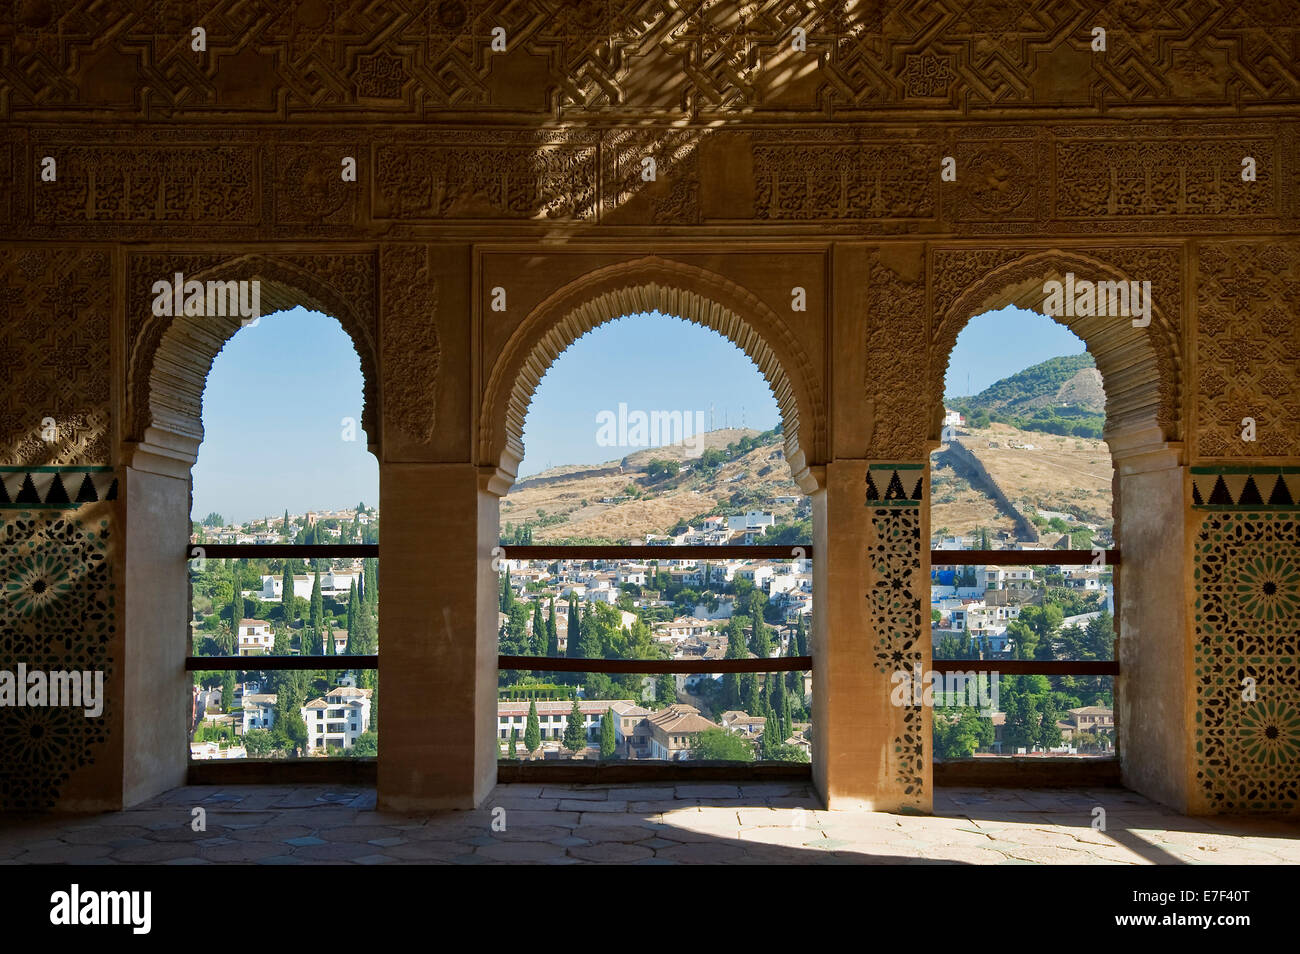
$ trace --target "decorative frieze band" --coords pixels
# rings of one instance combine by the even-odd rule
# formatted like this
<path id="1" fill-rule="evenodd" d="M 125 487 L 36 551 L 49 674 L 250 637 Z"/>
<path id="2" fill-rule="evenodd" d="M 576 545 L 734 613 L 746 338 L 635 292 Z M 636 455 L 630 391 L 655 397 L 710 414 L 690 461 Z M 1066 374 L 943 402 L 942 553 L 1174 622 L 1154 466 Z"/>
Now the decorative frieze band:
<path id="1" fill-rule="evenodd" d="M 1233 466 L 1229 467 L 1191 467 L 1193 506 L 1198 509 L 1300 510 L 1300 467 L 1270 466 Z"/>
<path id="2" fill-rule="evenodd" d="M 74 508 L 84 503 L 115 500 L 118 492 L 117 473 L 110 467 L 47 466 L 43 467 L 0 467 L 0 508 Z"/>

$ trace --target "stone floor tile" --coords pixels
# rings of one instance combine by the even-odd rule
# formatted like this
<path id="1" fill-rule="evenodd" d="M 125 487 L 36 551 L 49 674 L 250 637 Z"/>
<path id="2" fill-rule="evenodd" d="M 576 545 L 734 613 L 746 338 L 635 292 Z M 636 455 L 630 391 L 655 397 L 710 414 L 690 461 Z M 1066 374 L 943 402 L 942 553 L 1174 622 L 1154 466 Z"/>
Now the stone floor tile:
<path id="1" fill-rule="evenodd" d="M 655 857 L 680 864 L 717 864 L 733 862 L 745 858 L 745 850 L 740 845 L 713 840 L 705 843 L 683 845 L 655 850 Z"/>
<path id="2" fill-rule="evenodd" d="M 623 813 L 627 811 L 627 803 L 623 801 L 608 800 L 600 801 L 585 801 L 573 799 L 561 799 L 559 806 L 560 811 L 577 811 L 585 814 L 593 812 L 612 813 Z"/>
<path id="3" fill-rule="evenodd" d="M 363 842 L 338 842 L 319 845 L 313 845 L 292 849 L 292 855 L 305 861 L 342 860 L 349 861 L 365 855 L 374 853 L 374 847 Z"/>
<path id="4" fill-rule="evenodd" d="M 220 863 L 249 863 L 259 861 L 260 859 L 289 853 L 286 844 L 277 842 L 235 842 L 226 845 L 198 846 L 196 856 Z"/>
<path id="5" fill-rule="evenodd" d="M 196 844 L 162 842 L 164 843 L 153 843 L 112 850 L 111 857 L 120 863 L 156 863 L 187 856 L 198 856 L 202 849 Z"/>
<path id="6" fill-rule="evenodd" d="M 616 841 L 629 842 L 646 841 L 656 836 L 656 829 L 648 826 L 624 825 L 585 824 L 573 829 L 571 833 L 573 837 L 577 837 L 593 843 L 612 842 Z"/>
<path id="7" fill-rule="evenodd" d="M 565 788 L 549 786 L 544 788 L 541 797 L 559 799 L 565 801 L 604 801 L 608 799 L 608 789 L 598 788 L 585 788 L 579 787 Z"/>
<path id="8" fill-rule="evenodd" d="M 399 837 L 398 830 L 387 826 L 367 825 L 353 825 L 318 830 L 318 836 L 329 842 L 351 842 L 364 843 L 383 838 Z"/>
<path id="9" fill-rule="evenodd" d="M 47 846 L 28 851 L 18 856 L 17 860 L 25 864 L 80 864 L 95 859 L 109 856 L 116 851 L 108 845 L 73 845 L 60 842 L 56 842 Z"/>
<path id="10" fill-rule="evenodd" d="M 609 841 L 602 843 L 569 848 L 568 853 L 571 857 L 596 864 L 622 864 L 647 859 L 655 856 L 653 849 L 634 844 L 615 841 Z"/>
<path id="11" fill-rule="evenodd" d="M 737 799 L 741 798 L 739 785 L 701 783 L 677 783 L 675 787 L 676 797 L 681 798 L 720 799 Z"/>
<path id="12" fill-rule="evenodd" d="M 562 846 L 543 842 L 500 842 L 477 849 L 475 854 L 487 861 L 496 862 L 525 863 L 543 861 L 552 858 L 563 857 L 568 849 Z"/>

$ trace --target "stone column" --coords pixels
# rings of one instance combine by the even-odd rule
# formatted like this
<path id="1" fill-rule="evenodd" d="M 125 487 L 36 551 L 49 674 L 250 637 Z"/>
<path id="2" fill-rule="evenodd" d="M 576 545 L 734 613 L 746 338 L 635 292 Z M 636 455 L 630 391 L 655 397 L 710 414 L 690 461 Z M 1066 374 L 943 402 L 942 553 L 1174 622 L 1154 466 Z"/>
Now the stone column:
<path id="1" fill-rule="evenodd" d="M 927 812 L 931 809 L 929 753 L 930 715 L 909 700 L 896 706 L 894 672 L 929 664 L 928 628 L 922 627 L 921 602 L 928 579 L 920 503 L 925 471 L 922 463 L 881 463 L 839 460 L 826 465 L 825 489 L 814 496 L 814 590 L 820 597 L 814 620 L 814 783 L 829 808 Z"/>
<path id="2" fill-rule="evenodd" d="M 421 811 L 476 808 L 496 782 L 495 706 L 497 677 L 496 582 L 490 551 L 497 541 L 496 495 L 480 489 L 479 470 L 471 464 L 388 463 L 380 465 L 382 528 L 379 547 L 380 604 L 379 735 L 378 804 L 387 811 Z"/>
<path id="3" fill-rule="evenodd" d="M 1113 437 L 1110 442 L 1115 456 L 1114 505 L 1117 521 L 1115 537 L 1122 554 L 1122 563 L 1115 571 L 1117 633 L 1116 656 L 1121 670 L 1115 685 L 1117 745 L 1124 785 L 1183 812 L 1188 808 L 1194 717 L 1188 690 L 1193 651 L 1188 634 L 1187 535 L 1184 528 L 1184 468 L 1180 466 L 1180 446 L 1153 443 L 1145 449 L 1133 449 L 1124 437 Z"/>
<path id="4" fill-rule="evenodd" d="M 121 492 L 125 514 L 125 550 L 122 667 L 122 804 L 128 806 L 185 783 L 188 763 L 188 729 L 192 680 L 183 665 L 189 651 L 189 587 L 187 554 L 190 505 L 190 469 L 196 457 L 198 441 L 151 427 L 130 455 L 130 466 L 124 467 Z"/>

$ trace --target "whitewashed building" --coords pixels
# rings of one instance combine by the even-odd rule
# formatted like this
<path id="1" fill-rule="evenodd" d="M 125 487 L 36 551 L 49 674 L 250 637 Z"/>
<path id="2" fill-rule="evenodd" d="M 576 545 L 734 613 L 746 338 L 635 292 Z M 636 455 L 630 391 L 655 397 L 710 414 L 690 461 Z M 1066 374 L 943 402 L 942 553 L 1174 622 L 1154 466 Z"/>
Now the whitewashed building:
<path id="1" fill-rule="evenodd" d="M 350 748 L 358 737 L 369 729 L 370 722 L 371 690 L 338 685 L 325 696 L 309 702 L 300 709 L 307 731 L 307 754 L 320 754 L 325 752 Z"/>

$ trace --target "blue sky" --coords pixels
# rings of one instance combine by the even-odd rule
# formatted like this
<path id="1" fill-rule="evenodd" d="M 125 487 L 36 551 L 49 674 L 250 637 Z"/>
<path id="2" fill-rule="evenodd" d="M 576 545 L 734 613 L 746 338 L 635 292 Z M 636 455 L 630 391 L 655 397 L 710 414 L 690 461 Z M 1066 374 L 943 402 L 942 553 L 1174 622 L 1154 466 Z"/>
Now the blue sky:
<path id="1" fill-rule="evenodd" d="M 230 522 L 313 509 L 331 509 L 378 502 L 378 463 L 366 448 L 366 434 L 361 430 L 362 382 L 359 359 L 337 321 L 299 308 L 262 318 L 258 325 L 240 330 L 214 362 L 204 396 L 205 436 L 194 471 L 194 520 L 216 510 Z M 632 410 L 702 412 L 707 425 L 769 429 L 779 422 L 777 405 L 756 367 L 743 352 L 713 331 L 670 317 L 640 314 L 606 324 L 574 343 L 543 377 L 528 414 L 521 477 L 557 465 L 597 463 L 620 458 L 633 448 L 599 445 L 597 413 L 617 413 L 620 402 Z M 1047 358 L 1084 351 L 1083 343 L 1066 329 L 1041 315 L 1010 308 L 974 318 L 962 333 L 951 358 L 945 391 L 949 395 L 975 393 L 1000 379 Z M 345 441 L 343 418 L 355 419 L 355 441 Z"/>

